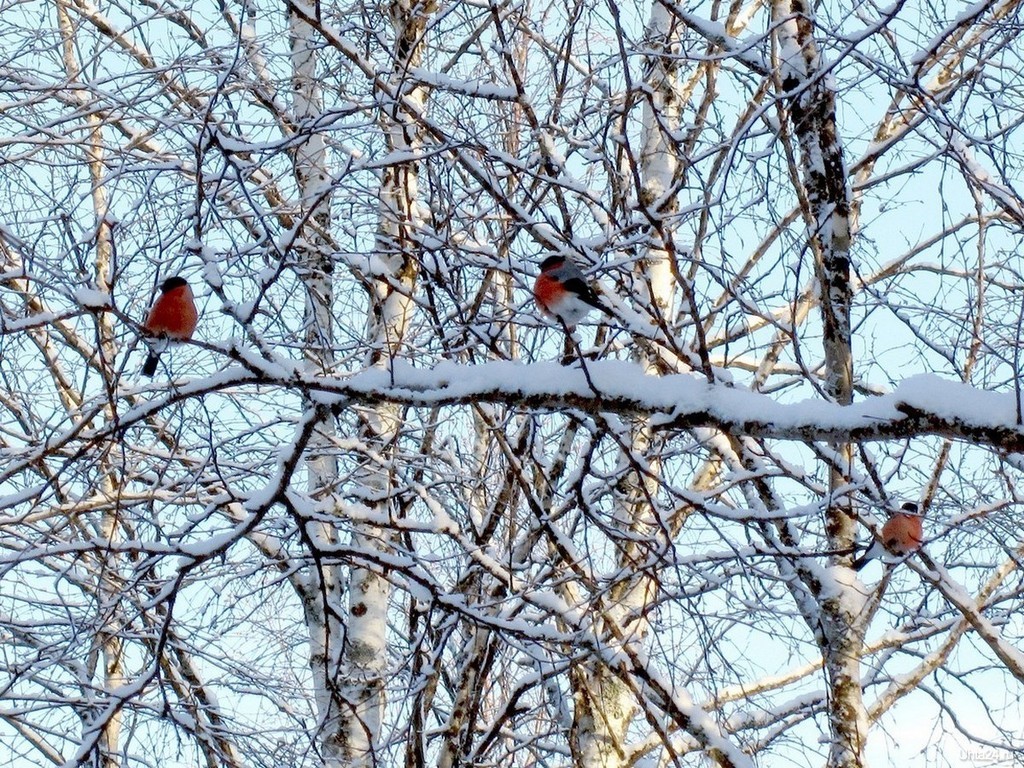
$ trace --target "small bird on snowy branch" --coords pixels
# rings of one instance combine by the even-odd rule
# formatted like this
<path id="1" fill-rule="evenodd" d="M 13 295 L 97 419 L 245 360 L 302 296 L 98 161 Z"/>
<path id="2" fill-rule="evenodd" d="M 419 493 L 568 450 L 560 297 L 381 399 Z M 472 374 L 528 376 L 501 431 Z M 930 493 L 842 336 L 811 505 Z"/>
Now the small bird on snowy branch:
<path id="1" fill-rule="evenodd" d="M 161 293 L 154 303 L 142 328 L 147 335 L 155 338 L 148 342 L 150 349 L 147 359 L 142 369 L 142 374 L 151 377 L 156 373 L 160 355 L 167 346 L 168 341 L 186 341 L 192 337 L 198 323 L 198 315 L 191 288 L 185 279 L 175 276 L 165 280 L 160 287 Z"/>
<path id="2" fill-rule="evenodd" d="M 581 270 L 574 264 L 562 256 L 555 255 L 547 258 L 540 264 L 541 271 L 534 285 L 534 300 L 543 314 L 561 321 L 570 330 L 593 309 L 597 309 L 608 315 L 613 314 L 601 301 Z"/>
<path id="3" fill-rule="evenodd" d="M 923 541 L 923 518 L 916 503 L 909 502 L 903 504 L 901 510 L 892 515 L 882 527 L 880 536 L 861 557 L 857 558 L 852 564 L 852 568 L 859 571 L 872 559 L 893 555 L 904 557 L 920 548 Z"/>

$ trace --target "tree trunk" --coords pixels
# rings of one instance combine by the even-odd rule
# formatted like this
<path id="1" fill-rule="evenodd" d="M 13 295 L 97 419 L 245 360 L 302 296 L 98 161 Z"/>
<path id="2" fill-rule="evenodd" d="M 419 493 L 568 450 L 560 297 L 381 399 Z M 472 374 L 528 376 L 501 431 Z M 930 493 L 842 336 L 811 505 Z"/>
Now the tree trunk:
<path id="1" fill-rule="evenodd" d="M 331 187 L 325 138 L 311 129 L 293 151 L 293 168 L 299 194 L 300 228 L 295 234 L 293 248 L 305 290 L 305 359 L 310 371 L 324 375 L 334 367 L 333 268 L 328 237 L 331 207 Z M 310 644 L 309 661 L 313 677 L 319 720 L 317 732 L 320 754 L 325 765 L 338 768 L 348 764 L 343 725 L 348 709 L 338 690 L 344 632 L 341 621 L 340 576 L 338 565 L 317 565 L 293 581 L 301 598 Z M 319 58 L 316 31 L 293 11 L 288 12 L 291 57 L 294 120 L 298 126 L 309 126 L 323 111 L 323 100 L 318 71 Z M 331 493 L 338 474 L 338 463 L 331 448 L 336 429 L 331 412 L 308 401 L 305 407 L 314 411 L 316 423 L 304 458 L 312 497 L 322 497 Z M 333 525 L 310 522 L 305 529 L 314 546 L 329 545 L 338 540 Z"/>
<path id="2" fill-rule="evenodd" d="M 418 163 L 410 161 L 392 164 L 385 169 L 380 190 L 378 231 L 375 254 L 386 268 L 371 281 L 367 340 L 369 351 L 368 364 L 388 370 L 402 351 L 414 306 L 412 298 L 418 274 L 419 248 L 416 232 L 418 225 Z M 349 584 L 348 629 L 344 652 L 340 691 L 345 704 L 342 729 L 347 767 L 366 768 L 379 764 L 376 755 L 384 706 L 384 685 L 387 668 L 387 615 L 390 586 L 383 572 L 368 568 L 352 568 Z M 370 448 L 356 477 L 363 503 L 374 510 L 377 518 L 392 519 L 398 512 L 393 495 L 397 437 L 403 421 L 401 407 L 387 404 L 361 410 L 360 440 Z M 420 113 L 427 97 L 423 88 L 405 83 L 409 72 L 420 64 L 429 9 L 418 3 L 396 0 L 389 7 L 395 42 L 391 86 Z M 397 102 L 390 105 L 383 116 L 389 152 L 405 155 L 416 152 L 420 144 L 416 122 Z M 380 527 L 360 522 L 354 527 L 353 544 L 357 550 L 376 551 L 386 549 L 391 533 Z"/>
<path id="3" fill-rule="evenodd" d="M 643 128 L 639 167 L 641 185 L 638 200 L 648 224 L 648 240 L 643 258 L 636 265 L 634 279 L 637 304 L 647 308 L 658 325 L 666 328 L 676 290 L 671 239 L 672 214 L 677 210 L 675 187 L 679 164 L 679 150 L 671 134 L 678 128 L 681 105 L 678 68 L 678 33 L 675 22 L 663 3 L 652 2 L 648 32 L 648 95 L 643 107 Z M 635 542 L 647 540 L 657 532 L 656 487 L 660 465 L 660 442 L 644 422 L 633 429 L 628 450 L 624 450 L 618 471 L 626 478 L 617 494 L 615 519 L 622 533 L 620 568 L 637 571 L 634 577 L 616 586 L 610 598 L 606 619 L 618 623 L 618 617 L 633 616 L 625 642 L 642 645 L 650 630 L 646 607 L 656 597 L 656 583 L 631 561 L 640 556 Z M 575 764 L 589 768 L 624 768 L 629 758 L 626 742 L 629 726 L 638 710 L 634 692 L 601 662 L 595 660 L 572 675 L 575 701 L 572 740 Z M 659 368 L 656 357 L 638 352 L 648 374 L 656 375 Z M 622 626 L 606 629 L 606 639 L 609 644 L 621 643 Z"/>
<path id="4" fill-rule="evenodd" d="M 853 402 L 853 378 L 850 311 L 852 294 L 849 260 L 851 199 L 843 153 L 836 122 L 835 94 L 822 67 L 814 36 L 814 10 L 802 0 L 777 0 L 772 6 L 778 44 L 780 86 L 788 101 L 793 129 L 800 147 L 802 185 L 794 178 L 800 195 L 819 286 L 825 360 L 825 393 L 844 406 Z M 832 590 L 821 599 L 819 637 L 830 687 L 830 725 L 832 733 L 829 766 L 851 768 L 863 765 L 868 726 L 861 685 L 860 656 L 863 643 L 863 628 L 858 620 L 861 602 L 851 586 L 841 591 Z M 827 545 L 836 566 L 849 566 L 857 523 L 847 500 L 835 496 L 848 480 L 853 451 L 849 443 L 833 446 L 843 465 L 830 469 L 830 502 L 826 520 Z"/>
<path id="5" fill-rule="evenodd" d="M 125 685 L 124 664 L 124 648 L 119 607 L 121 579 L 120 557 L 105 551 L 95 564 L 97 601 L 101 629 L 98 633 L 90 661 L 93 666 L 100 665 L 101 688 L 109 693 Z M 96 226 L 95 256 L 93 277 L 96 289 L 109 295 L 111 291 L 113 244 L 105 182 L 106 173 L 101 119 L 95 112 L 85 116 L 87 131 L 84 149 L 92 185 L 91 194 Z M 103 312 L 97 316 L 99 366 L 108 399 L 102 415 L 108 423 L 115 423 L 117 416 L 113 406 L 117 375 L 114 363 L 116 348 L 112 314 Z M 104 452 L 100 482 L 104 496 L 113 503 L 100 514 L 98 535 L 103 542 L 114 544 L 121 539 L 116 500 L 121 485 L 116 468 L 110 460 L 110 452 Z M 104 723 L 87 723 L 87 729 L 99 728 L 99 764 L 104 768 L 119 768 L 123 714 L 120 705 L 107 710 Z M 77 37 L 74 25 L 64 2 L 56 2 L 58 24 L 62 38 L 63 58 L 69 82 L 79 83 L 82 74 L 76 50 Z"/>

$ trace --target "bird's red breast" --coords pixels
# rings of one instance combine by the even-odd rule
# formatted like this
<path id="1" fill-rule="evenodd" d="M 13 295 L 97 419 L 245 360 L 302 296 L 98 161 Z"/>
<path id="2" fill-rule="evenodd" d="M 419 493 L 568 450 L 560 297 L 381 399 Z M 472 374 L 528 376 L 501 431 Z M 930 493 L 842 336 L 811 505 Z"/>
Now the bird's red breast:
<path id="1" fill-rule="evenodd" d="M 554 315 L 554 309 L 566 296 L 567 292 L 560 280 L 543 271 L 537 278 L 534 287 L 534 295 L 536 303 L 545 314 Z"/>
<path id="2" fill-rule="evenodd" d="M 883 527 L 881 534 L 883 545 L 890 551 L 897 554 L 906 554 L 917 550 L 923 542 L 923 526 L 921 516 L 902 513 L 897 513 L 888 520 Z"/>
<path id="3" fill-rule="evenodd" d="M 163 293 L 158 297 L 151 310 L 143 327 L 150 334 L 156 336 L 165 336 L 177 340 L 187 340 L 191 338 L 197 326 L 198 316 L 191 289 L 188 285 L 184 284 Z"/>

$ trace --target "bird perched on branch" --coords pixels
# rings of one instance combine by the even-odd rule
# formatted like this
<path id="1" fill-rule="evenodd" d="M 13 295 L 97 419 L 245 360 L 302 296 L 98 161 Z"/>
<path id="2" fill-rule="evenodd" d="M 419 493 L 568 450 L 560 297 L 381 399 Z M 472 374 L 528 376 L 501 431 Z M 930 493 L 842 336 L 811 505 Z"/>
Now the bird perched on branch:
<path id="1" fill-rule="evenodd" d="M 175 276 L 165 280 L 160 287 L 160 294 L 154 303 L 142 328 L 148 336 L 154 337 L 154 341 L 148 342 L 150 351 L 141 373 L 150 377 L 155 374 L 160 356 L 169 341 L 188 341 L 192 336 L 198 323 L 198 315 L 191 288 L 185 279 Z"/>
<path id="2" fill-rule="evenodd" d="M 534 285 L 534 298 L 537 305 L 544 315 L 558 319 L 570 330 L 594 308 L 610 315 L 610 311 L 600 300 L 580 269 L 565 257 L 556 255 L 546 258 L 540 265 L 541 271 Z"/>
<path id="3" fill-rule="evenodd" d="M 880 558 L 886 555 L 906 556 L 920 548 L 923 541 L 923 518 L 916 503 L 909 502 L 903 504 L 900 511 L 893 514 L 882 527 L 879 539 L 874 542 L 864 554 L 853 562 L 851 567 L 855 570 L 861 570 L 871 559 Z"/>

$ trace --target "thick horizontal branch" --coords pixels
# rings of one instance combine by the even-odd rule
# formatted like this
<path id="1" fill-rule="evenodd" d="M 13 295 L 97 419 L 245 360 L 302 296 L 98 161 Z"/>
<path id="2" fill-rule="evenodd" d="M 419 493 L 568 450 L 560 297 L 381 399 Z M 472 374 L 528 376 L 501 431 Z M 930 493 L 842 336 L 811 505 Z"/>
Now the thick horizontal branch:
<path id="1" fill-rule="evenodd" d="M 351 403 L 372 404 L 384 402 L 426 407 L 497 403 L 523 408 L 649 417 L 656 429 L 716 428 L 731 434 L 781 440 L 840 442 L 869 442 L 932 435 L 978 443 L 1009 452 L 1024 451 L 1024 427 L 1017 423 L 1015 395 L 986 391 L 931 375 L 917 375 L 902 382 L 894 392 L 844 406 L 815 399 L 785 404 L 737 386 L 710 383 L 697 375 L 647 376 L 636 364 L 617 361 L 591 362 L 582 370 L 578 364 L 494 362 L 472 366 L 444 363 L 427 370 L 397 363 L 392 371 L 374 369 L 335 378 L 292 375 L 279 384 L 304 389 L 320 403 L 340 410 Z M 263 383 L 273 384 L 273 375 L 265 378 L 252 368 L 236 379 L 230 370 L 218 374 L 216 389 L 227 383 L 235 387 L 250 376 Z M 201 379 L 181 387 L 175 395 L 180 398 L 205 388 Z"/>

